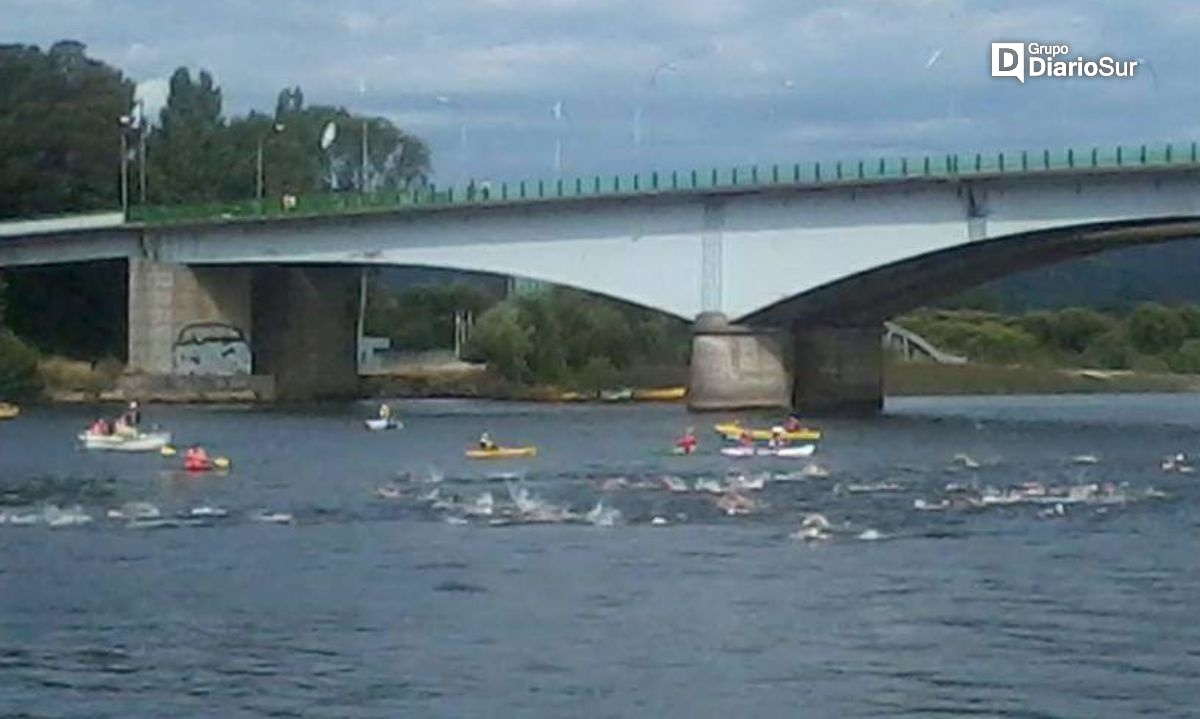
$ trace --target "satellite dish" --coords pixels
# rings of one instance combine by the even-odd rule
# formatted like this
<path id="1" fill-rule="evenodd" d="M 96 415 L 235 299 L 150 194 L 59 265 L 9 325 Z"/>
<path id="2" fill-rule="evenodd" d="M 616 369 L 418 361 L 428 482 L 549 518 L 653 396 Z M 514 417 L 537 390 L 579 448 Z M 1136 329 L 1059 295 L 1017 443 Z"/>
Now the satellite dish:
<path id="1" fill-rule="evenodd" d="M 320 146 L 322 150 L 328 150 L 335 140 L 337 135 L 337 129 L 336 125 L 332 120 L 325 125 L 320 140 Z"/>

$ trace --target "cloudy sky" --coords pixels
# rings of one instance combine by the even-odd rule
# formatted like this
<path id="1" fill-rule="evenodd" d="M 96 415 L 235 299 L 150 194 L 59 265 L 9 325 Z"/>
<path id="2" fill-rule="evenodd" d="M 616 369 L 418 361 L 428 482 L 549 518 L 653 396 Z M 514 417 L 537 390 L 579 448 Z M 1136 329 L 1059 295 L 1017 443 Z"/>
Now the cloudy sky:
<path id="1" fill-rule="evenodd" d="M 227 113 L 271 108 L 280 87 L 299 83 L 310 102 L 333 103 L 388 117 L 431 141 L 437 180 L 554 177 L 557 140 L 564 175 L 866 157 L 886 154 L 1015 149 L 1200 139 L 1200 84 L 1193 79 L 1200 60 L 1200 5 L 1189 0 L 1117 1 L 856 0 L 842 3 L 795 0 L 394 0 L 0 0 L 0 41 L 47 45 L 60 38 L 75 39 L 137 81 L 150 102 L 161 101 L 166 77 L 179 65 L 211 70 L 224 90 Z M 1067 43 L 1073 55 L 1142 59 L 1134 80 L 1018 81 L 989 77 L 989 44 L 992 40 Z"/>

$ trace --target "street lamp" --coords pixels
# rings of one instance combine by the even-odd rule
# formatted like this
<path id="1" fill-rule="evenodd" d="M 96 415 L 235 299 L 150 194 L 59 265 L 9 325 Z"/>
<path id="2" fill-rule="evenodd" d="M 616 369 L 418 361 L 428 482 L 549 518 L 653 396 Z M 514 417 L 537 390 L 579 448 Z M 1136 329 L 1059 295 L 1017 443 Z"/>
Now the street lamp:
<path id="1" fill-rule="evenodd" d="M 636 102 L 634 111 L 633 134 L 636 157 L 640 163 L 643 128 L 643 89 L 639 85 L 636 89 Z M 676 61 L 666 61 L 656 66 L 650 74 L 645 85 L 646 103 L 649 103 L 649 91 L 656 89 L 658 77 L 661 73 L 675 71 L 679 69 Z"/>
<path id="2" fill-rule="evenodd" d="M 130 133 L 137 133 L 138 139 L 140 200 L 144 205 L 146 192 L 145 159 L 145 136 L 144 105 L 140 99 L 135 101 L 133 109 L 137 110 L 136 115 L 132 112 L 122 115 L 118 119 L 120 146 L 120 199 L 123 216 L 128 220 L 129 212 L 129 179 L 128 175 L 129 153 L 129 137 Z"/>
<path id="3" fill-rule="evenodd" d="M 257 146 L 256 163 L 256 197 L 260 201 L 264 198 L 264 142 L 268 134 L 264 133 L 259 135 Z M 282 133 L 285 129 L 285 124 L 278 122 L 274 122 L 271 127 L 271 131 L 275 134 Z"/>

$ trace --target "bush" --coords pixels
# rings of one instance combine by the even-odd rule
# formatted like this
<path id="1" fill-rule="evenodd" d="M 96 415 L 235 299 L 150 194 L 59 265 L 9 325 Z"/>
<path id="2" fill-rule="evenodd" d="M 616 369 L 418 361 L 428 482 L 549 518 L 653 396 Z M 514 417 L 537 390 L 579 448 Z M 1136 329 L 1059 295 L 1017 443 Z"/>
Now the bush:
<path id="1" fill-rule="evenodd" d="M 1136 355 L 1132 360 L 1130 368 L 1138 372 L 1161 374 L 1170 372 L 1170 368 L 1167 362 L 1163 359 L 1159 357 L 1150 355 Z"/>
<path id="2" fill-rule="evenodd" d="M 587 364 L 577 373 L 577 384 L 580 388 L 594 391 L 609 388 L 617 384 L 618 376 L 618 371 L 606 357 L 596 356 L 588 360 Z"/>
<path id="3" fill-rule="evenodd" d="M 38 369 L 39 353 L 9 331 L 0 329 L 0 399 L 20 399 L 33 396 L 40 392 L 42 385 Z"/>
<path id="4" fill-rule="evenodd" d="M 1169 362 L 1171 370 L 1177 372 L 1195 374 L 1200 374 L 1200 339 L 1192 338 L 1183 342 L 1178 351 L 1170 357 Z"/>
<path id="5" fill-rule="evenodd" d="M 1180 314 L 1172 309 L 1156 303 L 1145 303 L 1138 306 L 1126 321 L 1130 339 L 1134 347 L 1143 354 L 1153 355 L 1176 351 L 1187 335 L 1188 328 Z"/>
<path id="6" fill-rule="evenodd" d="M 528 358 L 533 347 L 531 331 L 521 323 L 520 313 L 514 305 L 503 303 L 486 311 L 476 324 L 466 352 L 473 358 L 485 361 L 504 379 L 515 382 L 528 381 L 530 372 Z"/>
<path id="7" fill-rule="evenodd" d="M 1083 353 L 1083 360 L 1086 365 L 1102 369 L 1124 370 L 1131 367 L 1136 354 L 1124 330 L 1120 328 L 1114 328 L 1093 339 Z"/>

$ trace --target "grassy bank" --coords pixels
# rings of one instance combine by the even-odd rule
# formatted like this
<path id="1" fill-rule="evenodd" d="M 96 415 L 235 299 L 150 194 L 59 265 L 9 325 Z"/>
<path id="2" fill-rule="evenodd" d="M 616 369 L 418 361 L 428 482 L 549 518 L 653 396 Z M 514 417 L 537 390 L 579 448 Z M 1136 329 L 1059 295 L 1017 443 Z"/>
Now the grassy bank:
<path id="1" fill-rule="evenodd" d="M 1174 392 L 1200 392 L 1200 375 L 1137 372 L 1133 371 L 1108 371 L 972 364 L 964 365 L 941 365 L 919 362 L 890 362 L 885 369 L 885 391 L 887 395 L 1028 394 Z"/>

